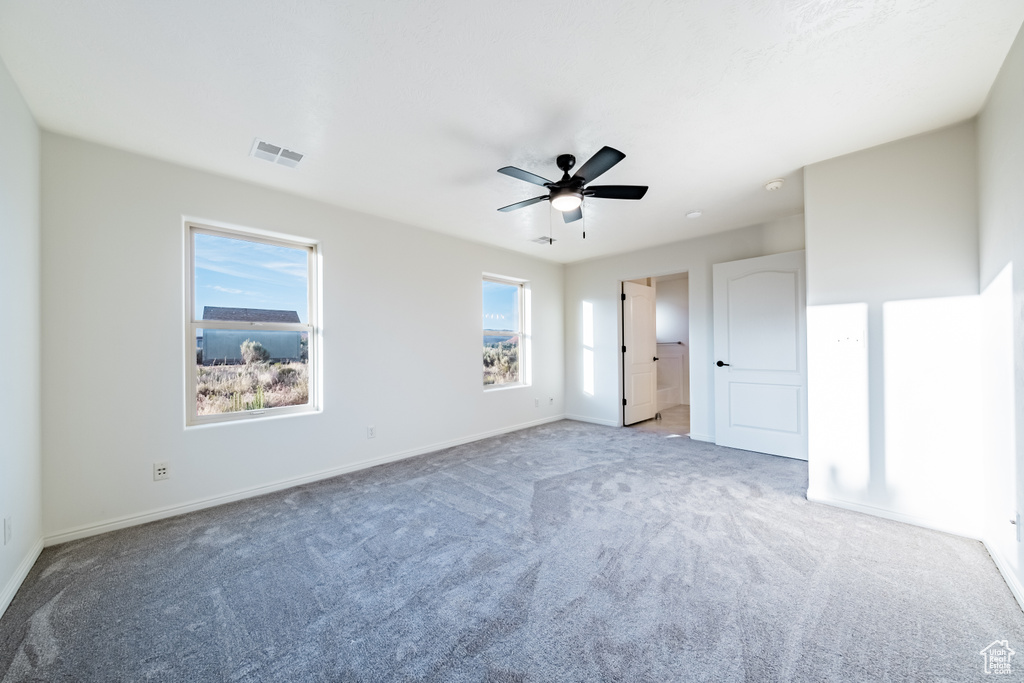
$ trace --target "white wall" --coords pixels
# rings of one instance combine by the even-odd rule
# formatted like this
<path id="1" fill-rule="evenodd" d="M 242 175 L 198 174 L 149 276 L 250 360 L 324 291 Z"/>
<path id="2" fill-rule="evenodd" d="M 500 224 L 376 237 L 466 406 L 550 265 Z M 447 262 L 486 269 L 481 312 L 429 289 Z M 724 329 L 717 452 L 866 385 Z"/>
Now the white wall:
<path id="1" fill-rule="evenodd" d="M 11 518 L 13 535 L 10 543 L 0 546 L 0 615 L 6 609 L 42 547 L 40 424 L 39 287 L 40 260 L 39 181 L 40 165 L 39 130 L 4 65 L 0 61 L 0 119 L 3 123 L 5 143 L 0 159 L 0 356 L 3 360 L 3 388 L 0 392 L 0 519 Z"/>
<path id="2" fill-rule="evenodd" d="M 1024 149 L 1024 58 L 1024 29 L 1011 48 L 978 120 L 980 266 L 983 312 L 985 403 L 984 471 L 987 477 L 984 540 L 1018 599 L 1024 606 L 1024 546 L 1017 541 L 1018 529 L 1008 522 L 1024 509 L 1024 337 Z"/>
<path id="3" fill-rule="evenodd" d="M 351 468 L 557 417 L 563 413 L 563 266 L 553 264 L 46 132 L 42 140 L 42 237 L 44 528 L 49 543 L 166 515 L 272 486 Z M 324 409 L 322 413 L 184 429 L 183 216 L 297 235 L 321 241 L 323 258 Z M 529 280 L 533 296 L 533 387 L 483 392 L 481 364 L 481 276 L 485 271 Z M 152 482 L 152 462 L 167 460 L 173 475 L 168 481 Z M 365 438 L 369 424 L 376 425 L 376 439 Z"/>
<path id="4" fill-rule="evenodd" d="M 815 185 L 810 192 L 805 187 L 808 305 L 815 305 L 866 301 L 873 302 L 978 293 L 977 196 L 975 128 L 973 122 L 965 123 L 811 165 L 805 171 Z"/>
<path id="5" fill-rule="evenodd" d="M 656 337 L 658 343 L 674 343 L 680 341 L 687 343 L 689 336 L 689 292 L 688 277 L 684 276 L 680 277 L 659 278 L 657 282 L 656 301 Z"/>
<path id="6" fill-rule="evenodd" d="M 975 537 L 980 535 L 982 477 L 979 456 L 982 388 L 977 371 L 981 351 L 980 304 L 978 299 L 977 156 L 974 122 L 970 122 L 815 164 L 805 169 L 810 444 L 808 497 Z"/>
<path id="7" fill-rule="evenodd" d="M 565 370 L 566 412 L 570 417 L 610 425 L 621 425 L 621 363 L 620 281 L 635 278 L 664 275 L 687 271 L 689 276 L 689 309 L 691 438 L 714 441 L 714 400 L 711 370 L 713 362 L 712 293 L 712 264 L 803 248 L 803 217 L 799 215 L 773 222 L 567 266 L 565 273 Z M 583 392 L 584 362 L 581 313 L 585 302 L 592 304 L 594 315 L 594 395 Z"/>

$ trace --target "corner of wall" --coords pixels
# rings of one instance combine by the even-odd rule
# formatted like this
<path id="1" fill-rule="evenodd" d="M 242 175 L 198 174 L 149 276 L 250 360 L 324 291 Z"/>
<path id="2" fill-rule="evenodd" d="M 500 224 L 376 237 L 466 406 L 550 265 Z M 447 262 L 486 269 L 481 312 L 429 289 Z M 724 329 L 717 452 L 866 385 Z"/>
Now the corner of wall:
<path id="1" fill-rule="evenodd" d="M 9 606 L 43 550 L 44 544 L 43 538 L 40 536 L 21 560 L 8 580 L 6 584 L 0 591 L 0 618 Z"/>
<path id="2" fill-rule="evenodd" d="M 981 468 L 995 475 L 988 478 L 983 520 L 985 545 L 1019 604 L 1024 608 L 1024 547 L 1019 539 L 1021 531 L 1007 523 L 1024 512 L 1024 348 L 1024 308 L 1024 200 L 1020 192 L 1020 179 L 1024 173 L 1024 129 L 1019 125 L 1024 113 L 1024 93 L 1019 86 L 1024 75 L 1024 28 L 1018 34 L 992 86 L 976 122 L 978 182 L 979 250 L 979 286 L 982 304 L 981 333 L 984 345 L 979 370 L 985 386 Z"/>
<path id="3" fill-rule="evenodd" d="M 5 366 L 5 385 L 17 388 L 17 399 L 6 403 L 0 414 L 0 520 L 11 520 L 11 536 L 0 548 L 0 613 L 5 611 L 42 549 L 41 367 L 39 342 L 40 336 L 41 248 L 40 131 L 6 66 L 0 61 L 0 121 L 4 122 L 7 144 L 0 161 L 0 242 L 4 245 L 0 252 L 0 357 L 17 360 Z"/>

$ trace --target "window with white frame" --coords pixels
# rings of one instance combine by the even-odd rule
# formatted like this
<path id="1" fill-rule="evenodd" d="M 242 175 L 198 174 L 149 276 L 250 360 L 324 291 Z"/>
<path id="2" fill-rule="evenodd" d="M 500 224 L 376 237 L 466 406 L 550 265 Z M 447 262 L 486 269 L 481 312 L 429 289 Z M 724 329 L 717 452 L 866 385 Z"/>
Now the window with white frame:
<path id="1" fill-rule="evenodd" d="M 318 349 L 317 292 L 317 244 L 297 239 L 187 224 L 188 256 L 186 279 L 188 300 L 186 353 L 188 425 L 316 410 Z"/>
<path id="2" fill-rule="evenodd" d="M 529 344 L 526 300 L 527 284 L 522 281 L 485 275 L 482 284 L 483 318 L 483 383 L 485 388 L 527 384 Z"/>

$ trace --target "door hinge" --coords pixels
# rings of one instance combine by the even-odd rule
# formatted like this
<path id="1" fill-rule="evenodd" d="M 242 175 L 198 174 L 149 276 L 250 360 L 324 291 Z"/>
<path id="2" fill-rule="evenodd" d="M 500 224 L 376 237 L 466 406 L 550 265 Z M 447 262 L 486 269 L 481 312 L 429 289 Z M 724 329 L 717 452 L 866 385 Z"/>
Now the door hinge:
<path id="1" fill-rule="evenodd" d="M 627 399 L 623 398 L 623 406 L 626 406 L 627 404 Z"/>
<path id="2" fill-rule="evenodd" d="M 622 293 L 621 295 L 621 299 L 622 301 L 626 301 L 626 297 L 625 293 Z"/>
<path id="3" fill-rule="evenodd" d="M 622 353 L 626 353 L 626 347 L 624 344 L 622 347 Z"/>

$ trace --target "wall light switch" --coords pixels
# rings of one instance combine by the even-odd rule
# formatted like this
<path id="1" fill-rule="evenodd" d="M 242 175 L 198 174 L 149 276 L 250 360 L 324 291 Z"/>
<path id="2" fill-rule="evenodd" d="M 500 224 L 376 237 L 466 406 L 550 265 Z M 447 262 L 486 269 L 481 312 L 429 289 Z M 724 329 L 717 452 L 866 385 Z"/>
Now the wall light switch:
<path id="1" fill-rule="evenodd" d="M 4 545 L 7 545 L 11 540 L 13 535 L 12 528 L 12 517 L 8 516 L 3 521 L 3 531 Z"/>

